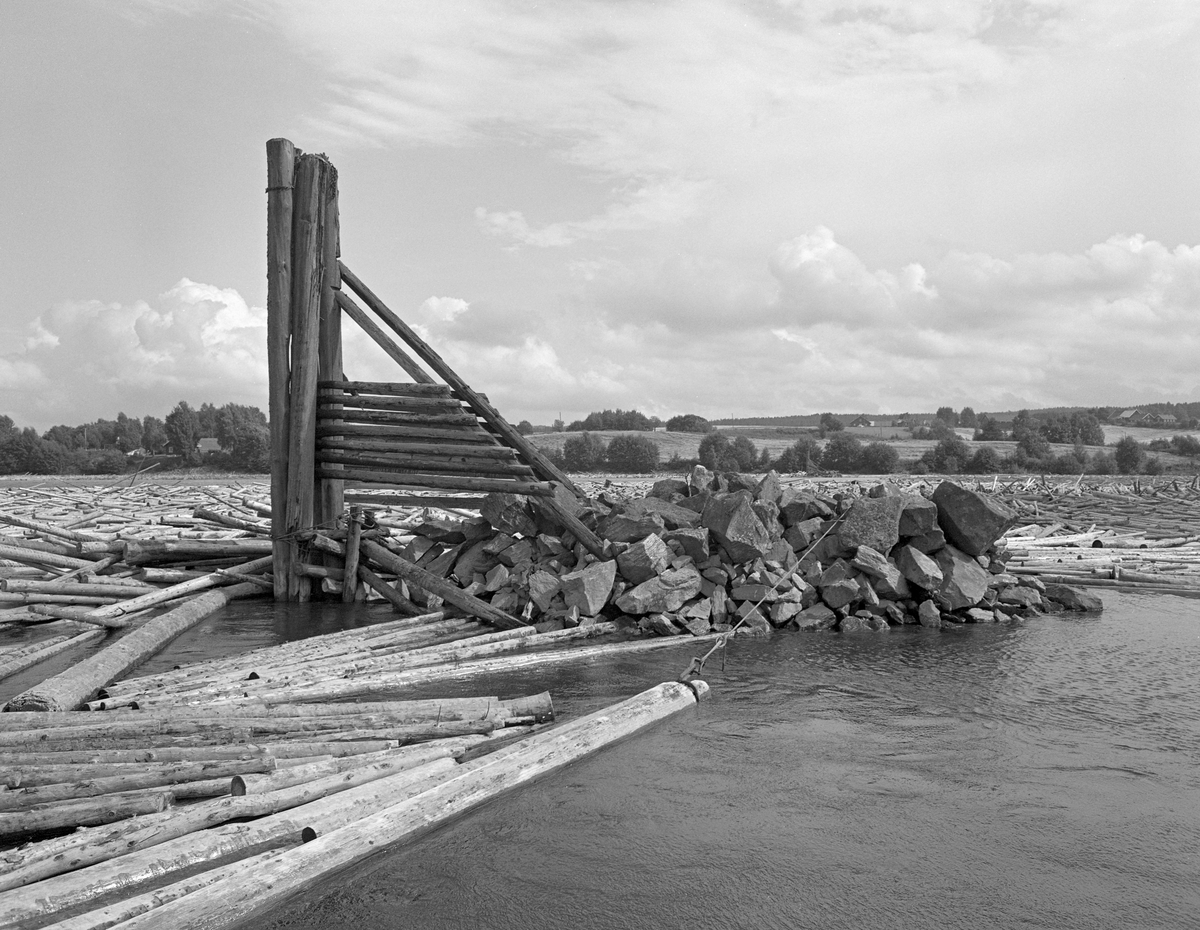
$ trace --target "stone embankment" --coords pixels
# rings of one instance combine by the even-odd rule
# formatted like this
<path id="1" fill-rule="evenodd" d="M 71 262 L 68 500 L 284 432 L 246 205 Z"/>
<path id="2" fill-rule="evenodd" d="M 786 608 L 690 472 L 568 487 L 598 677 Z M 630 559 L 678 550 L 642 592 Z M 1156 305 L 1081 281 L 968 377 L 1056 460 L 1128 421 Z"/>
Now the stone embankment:
<path id="1" fill-rule="evenodd" d="M 1005 622 L 1043 612 L 1101 609 L 1100 600 L 1082 591 L 1005 571 L 1007 556 L 1001 536 L 1017 521 L 1014 512 L 986 496 L 944 480 L 928 498 L 881 485 L 860 496 L 847 491 L 829 496 L 782 486 L 778 476 L 714 475 L 699 467 L 688 479 L 663 479 L 642 499 L 622 500 L 604 493 L 586 505 L 562 495 L 560 501 L 604 540 L 606 559 L 587 551 L 547 513 L 524 498 L 492 494 L 478 520 L 429 520 L 408 530 L 415 534 L 400 555 L 463 585 L 470 592 L 546 631 L 616 619 L 652 635 L 696 635 L 734 630 L 765 634 L 780 628 L 795 630 L 884 631 L 893 626 Z"/>

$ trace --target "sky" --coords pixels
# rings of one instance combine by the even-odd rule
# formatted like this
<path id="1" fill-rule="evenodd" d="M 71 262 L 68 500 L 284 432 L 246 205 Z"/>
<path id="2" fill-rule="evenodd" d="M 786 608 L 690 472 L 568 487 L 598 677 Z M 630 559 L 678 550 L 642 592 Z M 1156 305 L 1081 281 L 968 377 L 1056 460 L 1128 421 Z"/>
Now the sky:
<path id="1" fill-rule="evenodd" d="M 342 259 L 512 421 L 572 420 L 606 407 L 709 416 L 927 412 L 944 405 L 985 410 L 1200 400 L 1200 4 L 1190 0 L 583 0 L 431 3 L 378 0 L 11 0 L 0 33 L 0 272 L 0 412 L 38 430 L 105 417 L 163 415 L 179 401 L 266 405 L 265 141 L 282 135 L 307 152 L 326 152 L 339 171 Z M 405 380 L 404 374 L 347 320 L 344 369 L 355 380 Z"/>

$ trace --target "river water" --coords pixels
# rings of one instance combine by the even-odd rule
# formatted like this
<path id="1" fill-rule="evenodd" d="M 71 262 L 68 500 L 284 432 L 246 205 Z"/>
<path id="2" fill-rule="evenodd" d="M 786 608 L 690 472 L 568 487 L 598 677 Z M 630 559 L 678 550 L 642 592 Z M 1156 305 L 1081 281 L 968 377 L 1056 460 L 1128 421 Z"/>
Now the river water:
<path id="1" fill-rule="evenodd" d="M 732 642 L 723 667 L 715 656 L 705 674 L 713 690 L 707 702 L 397 849 L 319 884 L 253 925 L 272 930 L 494 927 L 498 930 L 633 930 L 637 928 L 1068 928 L 1200 928 L 1200 601 L 1104 592 L 1106 611 L 1098 617 L 1040 618 L 1023 623 L 853 635 L 778 633 L 769 640 Z M 694 651 L 684 647 L 638 658 L 470 683 L 448 693 L 515 695 L 549 688 L 563 720 L 608 704 L 681 673 Z M 181 638 L 154 666 L 296 636 L 305 622 L 329 629 L 362 619 L 330 609 L 243 605 Z"/>

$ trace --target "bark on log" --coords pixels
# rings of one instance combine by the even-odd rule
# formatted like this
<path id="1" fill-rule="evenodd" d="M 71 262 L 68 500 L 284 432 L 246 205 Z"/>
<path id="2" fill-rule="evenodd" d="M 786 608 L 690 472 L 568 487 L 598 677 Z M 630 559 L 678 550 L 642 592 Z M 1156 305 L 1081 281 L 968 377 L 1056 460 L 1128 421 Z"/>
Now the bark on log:
<path id="1" fill-rule="evenodd" d="M 429 592 L 440 596 L 447 602 L 486 622 L 504 629 L 512 629 L 527 625 L 521 620 L 495 608 L 431 573 L 403 559 L 377 543 L 369 540 L 363 540 L 360 548 L 364 555 L 373 562 Z"/>
<path id="2" fill-rule="evenodd" d="M 287 485 L 289 418 L 289 403 L 292 267 L 293 187 L 294 182 L 296 150 L 290 141 L 278 137 L 267 142 L 268 204 L 267 260 L 267 332 L 269 387 L 269 415 L 271 454 L 271 512 L 277 516 L 272 525 L 274 586 L 276 599 L 285 598 L 287 581 L 287 542 L 281 538 Z"/>
<path id="3" fill-rule="evenodd" d="M 329 788 L 345 783 L 345 774 L 332 777 L 327 785 L 308 784 L 259 795 L 223 798 L 174 809 L 167 814 L 104 831 L 93 844 L 74 850 L 68 867 L 60 859 L 40 860 L 0 876 L 0 888 L 12 889 L 0 893 L 0 926 L 18 925 L 23 921 L 44 921 L 65 910 L 83 905 L 116 891 L 135 888 L 148 880 L 177 874 L 196 865 L 243 852 L 256 852 L 267 846 L 296 841 L 306 826 L 324 833 L 356 820 L 385 802 L 420 792 L 446 777 L 458 767 L 451 760 L 439 760 L 330 794 Z M 254 815 L 262 818 L 247 824 L 227 824 L 230 819 Z M 64 867 L 77 869 L 63 875 Z"/>
<path id="4" fill-rule="evenodd" d="M 696 705 L 697 696 L 708 690 L 706 684 L 696 681 L 693 688 L 677 682 L 665 683 L 570 725 L 535 736 L 476 761 L 463 764 L 454 778 L 340 829 L 326 833 L 318 830 L 316 839 L 267 862 L 254 873 L 236 881 L 224 880 L 164 906 L 155 914 L 131 920 L 123 930 L 140 930 L 154 926 L 172 925 L 173 930 L 211 930 L 254 918 L 312 883 L 321 876 L 356 863 L 385 846 L 415 837 L 497 796 L 565 766 L 673 714 Z"/>
<path id="5" fill-rule="evenodd" d="M 260 589 L 255 585 L 243 583 L 201 594 L 161 616 L 156 618 L 70 669 L 13 698 L 6 705 L 7 710 L 72 710 L 89 699 L 100 689 L 161 650 L 169 642 L 236 598 L 247 597 L 260 593 Z"/>

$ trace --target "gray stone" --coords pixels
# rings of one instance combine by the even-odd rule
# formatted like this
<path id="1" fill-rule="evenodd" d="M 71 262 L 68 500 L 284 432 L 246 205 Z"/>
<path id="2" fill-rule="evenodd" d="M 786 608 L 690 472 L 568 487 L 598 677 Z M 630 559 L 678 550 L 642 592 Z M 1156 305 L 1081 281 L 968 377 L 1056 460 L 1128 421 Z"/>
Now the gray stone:
<path id="1" fill-rule="evenodd" d="M 682 634 L 683 630 L 673 622 L 674 618 L 663 613 L 654 613 L 642 618 L 639 622 L 639 627 L 646 632 L 651 632 L 661 636 L 673 636 Z"/>
<path id="2" fill-rule="evenodd" d="M 648 496 L 673 503 L 677 496 L 687 496 L 689 489 L 687 480 L 676 478 L 665 478 L 655 482 L 651 489 Z"/>
<path id="3" fill-rule="evenodd" d="M 818 516 L 792 524 L 785 530 L 784 538 L 794 551 L 801 553 L 819 538 L 825 527 L 825 521 Z"/>
<path id="4" fill-rule="evenodd" d="M 1036 608 L 1040 609 L 1043 605 L 1042 596 L 1038 591 L 1030 587 L 1020 586 L 1009 586 L 1001 589 L 998 594 L 998 598 L 1001 603 L 1015 606 L 1021 608 Z"/>
<path id="5" fill-rule="evenodd" d="M 811 606 L 802 611 L 791 620 L 791 627 L 801 631 L 817 631 L 830 629 L 837 623 L 837 615 L 827 606 L 818 603 Z"/>
<path id="6" fill-rule="evenodd" d="M 497 554 L 498 560 L 510 569 L 517 569 L 523 566 L 527 566 L 531 563 L 533 556 L 533 544 L 531 539 L 520 539 Z"/>
<path id="7" fill-rule="evenodd" d="M 696 491 L 711 491 L 712 487 L 713 477 L 712 472 L 703 465 L 698 464 L 693 467 L 690 473 L 687 482 L 690 487 Z"/>
<path id="8" fill-rule="evenodd" d="M 909 546 L 925 554 L 933 554 L 945 547 L 947 543 L 945 535 L 939 527 L 927 533 L 920 536 L 909 537 L 906 541 Z"/>
<path id="9" fill-rule="evenodd" d="M 705 508 L 700 523 L 709 529 L 735 562 L 746 562 L 760 557 L 770 550 L 773 540 L 753 510 L 751 503 L 751 494 L 747 491 L 740 491 L 726 495 L 714 496 Z"/>
<path id="10" fill-rule="evenodd" d="M 1045 598 L 1067 610 L 1082 611 L 1103 611 L 1103 603 L 1100 598 L 1088 592 L 1083 591 L 1061 584 L 1045 584 Z"/>
<path id="11" fill-rule="evenodd" d="M 752 491 L 755 501 L 768 501 L 773 504 L 778 504 L 782 493 L 782 488 L 779 476 L 772 468 L 757 484 Z"/>
<path id="12" fill-rule="evenodd" d="M 770 635 L 772 631 L 771 625 L 767 618 L 757 609 L 748 603 L 739 608 L 739 617 L 740 625 L 736 625 L 736 635 L 746 635 L 751 636 Z"/>
<path id="13" fill-rule="evenodd" d="M 889 552 L 899 539 L 899 518 L 904 505 L 903 497 L 885 497 L 876 499 L 860 498 L 854 501 L 844 519 L 835 532 L 842 548 L 854 552 L 861 546 L 867 546 L 880 552 Z"/>
<path id="14" fill-rule="evenodd" d="M 659 575 L 623 592 L 616 600 L 616 606 L 625 613 L 636 615 L 670 612 L 678 609 L 686 602 L 700 592 L 702 578 L 693 566 L 677 569 L 670 569 Z"/>
<path id="15" fill-rule="evenodd" d="M 526 496 L 494 492 L 486 495 L 481 505 L 481 515 L 498 531 L 509 534 L 531 537 L 537 534 L 537 524 Z"/>
<path id="16" fill-rule="evenodd" d="M 544 611 L 549 610 L 552 598 L 560 591 L 560 581 L 559 577 L 548 572 L 539 570 L 532 573 L 529 578 L 527 584 L 530 600 L 539 608 Z"/>
<path id="17" fill-rule="evenodd" d="M 901 496 L 904 501 L 904 508 L 901 513 L 899 527 L 900 537 L 910 537 L 921 536 L 933 530 L 938 529 L 938 509 L 936 504 L 920 495 L 914 494 L 906 494 Z"/>
<path id="18" fill-rule="evenodd" d="M 859 547 L 851 562 L 852 566 L 859 571 L 876 578 L 885 577 L 896 571 L 895 566 L 891 565 L 883 554 L 869 546 L 864 545 Z"/>
<path id="19" fill-rule="evenodd" d="M 888 630 L 888 623 L 880 618 L 869 615 L 854 614 L 843 618 L 840 622 L 838 628 L 840 632 L 846 633 L 869 632 L 879 632 Z"/>
<path id="20" fill-rule="evenodd" d="M 969 621 L 973 623 L 995 623 L 995 613 L 993 610 L 981 608 L 971 608 L 966 611 L 966 616 Z"/>
<path id="21" fill-rule="evenodd" d="M 974 606 L 980 602 L 986 593 L 991 576 L 974 559 L 952 546 L 948 546 L 936 553 L 936 561 L 942 572 L 943 580 L 937 591 L 937 596 L 942 607 L 947 610 L 951 611 Z"/>
<path id="22" fill-rule="evenodd" d="M 819 587 L 821 598 L 829 607 L 835 609 L 849 605 L 861 596 L 858 581 L 847 579 L 833 582 Z"/>
<path id="23" fill-rule="evenodd" d="M 629 517 L 638 518 L 648 515 L 654 515 L 661 519 L 667 530 L 674 530 L 686 527 L 695 527 L 700 523 L 700 517 L 695 511 L 671 502 L 664 501 L 656 497 L 648 497 L 640 500 L 633 501 L 621 508 L 620 512 Z"/>
<path id="24" fill-rule="evenodd" d="M 781 601 L 772 605 L 770 609 L 770 622 L 777 627 L 784 626 L 802 611 L 802 605 L 798 602 L 785 602 Z"/>
<path id="25" fill-rule="evenodd" d="M 819 587 L 836 582 L 853 578 L 855 573 L 849 562 L 843 559 L 838 559 L 827 567 L 814 583 Z"/>
<path id="26" fill-rule="evenodd" d="M 708 559 L 710 554 L 708 529 L 701 527 L 683 528 L 667 532 L 662 537 L 668 544 L 674 541 L 679 543 L 683 553 L 693 558 L 695 562 L 699 563 Z"/>
<path id="27" fill-rule="evenodd" d="M 682 625 L 686 631 L 695 636 L 701 636 L 710 632 L 712 624 L 708 617 L 680 616 L 676 622 Z"/>
<path id="28" fill-rule="evenodd" d="M 568 608 L 576 607 L 581 615 L 595 615 L 605 606 L 611 594 L 617 566 L 616 562 L 610 561 L 595 562 L 580 570 L 561 576 L 560 581 L 564 602 Z"/>
<path id="29" fill-rule="evenodd" d="M 669 567 L 673 554 L 661 537 L 653 534 L 631 545 L 617 556 L 617 564 L 624 579 L 636 585 L 660 574 Z"/>
<path id="30" fill-rule="evenodd" d="M 921 603 L 918 608 L 918 621 L 921 626 L 935 629 L 941 628 L 942 624 L 941 613 L 937 605 L 931 600 L 926 600 Z"/>
<path id="31" fill-rule="evenodd" d="M 942 570 L 934 559 L 910 546 L 900 546 L 895 551 L 896 565 L 907 580 L 918 587 L 930 592 L 935 591 L 941 586 L 943 579 Z"/>
<path id="32" fill-rule="evenodd" d="M 509 569 L 505 566 L 501 564 L 491 569 L 486 575 L 485 584 L 485 590 L 489 592 L 496 592 L 508 582 L 510 574 Z"/>
<path id="33" fill-rule="evenodd" d="M 779 511 L 777 503 L 767 500 L 756 500 L 752 502 L 752 509 L 773 540 L 781 538 L 784 528 L 779 520 Z"/>
<path id="34" fill-rule="evenodd" d="M 615 510 L 599 522 L 599 535 L 605 539 L 615 542 L 636 542 L 652 534 L 660 534 L 665 531 L 665 522 L 656 514 L 644 512 L 640 514 L 628 515 L 621 511 Z"/>
<path id="35" fill-rule="evenodd" d="M 824 520 L 833 516 L 833 512 L 826 502 L 820 499 L 813 493 L 786 487 L 782 492 L 778 502 L 780 507 L 780 518 L 788 527 L 813 518 Z"/>
<path id="36" fill-rule="evenodd" d="M 895 600 L 903 600 L 911 596 L 911 591 L 905 578 L 893 561 L 889 560 L 888 565 L 889 570 L 886 575 L 876 578 L 872 583 L 872 587 L 880 597 Z"/>
<path id="37" fill-rule="evenodd" d="M 981 555 L 1008 529 L 1016 523 L 1017 515 L 1007 506 L 964 488 L 950 481 L 943 481 L 933 493 L 932 499 L 938 508 L 938 522 L 950 543 L 971 556 Z"/>

